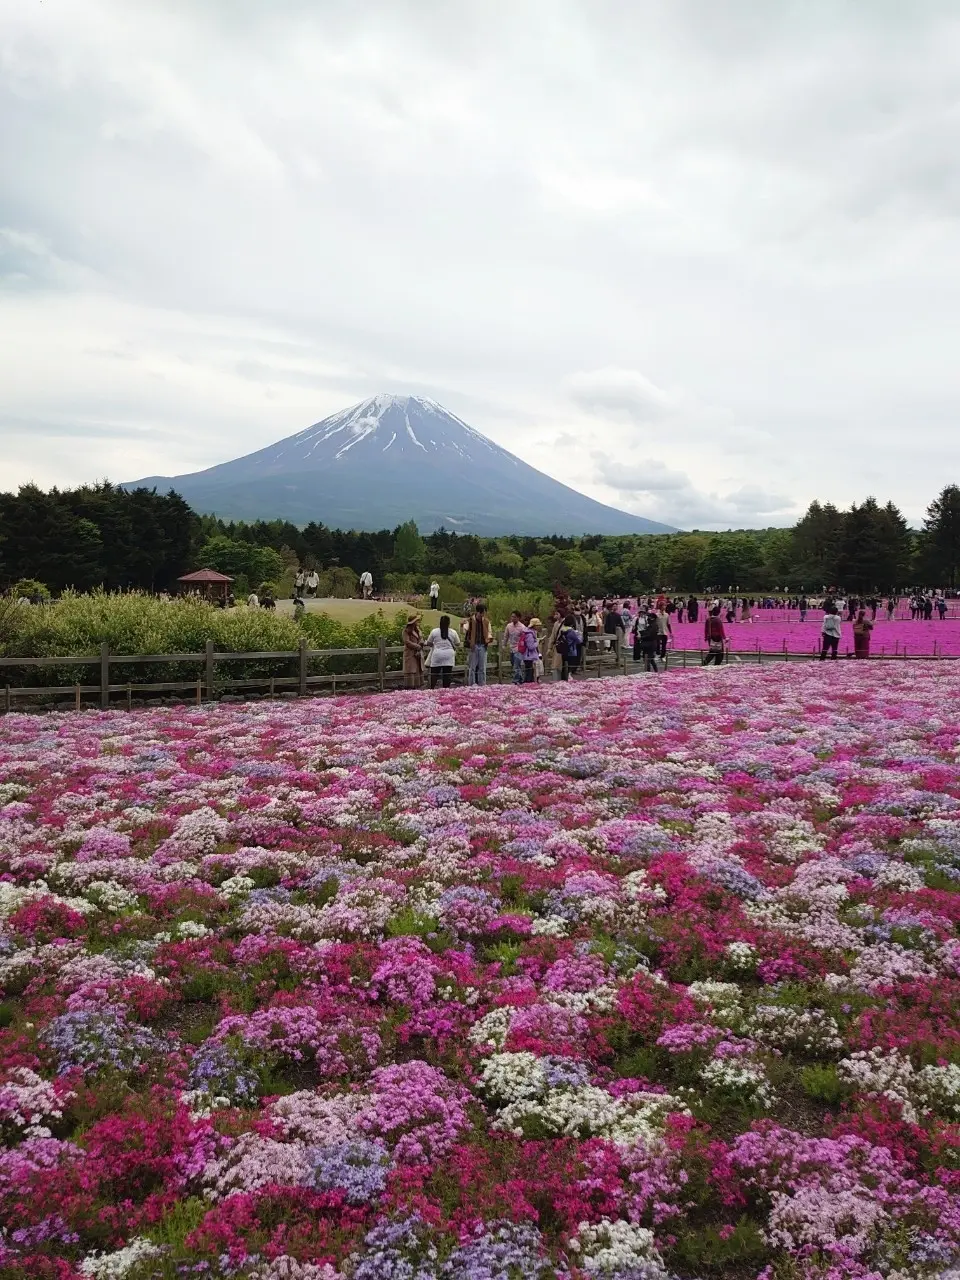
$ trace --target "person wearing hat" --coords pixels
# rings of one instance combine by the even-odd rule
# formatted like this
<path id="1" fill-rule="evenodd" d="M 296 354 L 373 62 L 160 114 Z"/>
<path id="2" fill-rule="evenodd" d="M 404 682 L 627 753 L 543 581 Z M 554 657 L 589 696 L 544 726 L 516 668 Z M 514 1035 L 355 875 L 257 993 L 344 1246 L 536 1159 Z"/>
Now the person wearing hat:
<path id="1" fill-rule="evenodd" d="M 410 613 L 403 631 L 403 666 L 404 682 L 407 688 L 423 688 L 423 639 L 420 627 L 420 619 L 418 614 Z"/>
<path id="2" fill-rule="evenodd" d="M 523 664 L 524 676 L 524 683 L 536 683 L 537 666 L 541 661 L 538 630 L 542 624 L 538 618 L 527 615 L 524 620 L 523 630 L 519 638 L 518 649 Z"/>

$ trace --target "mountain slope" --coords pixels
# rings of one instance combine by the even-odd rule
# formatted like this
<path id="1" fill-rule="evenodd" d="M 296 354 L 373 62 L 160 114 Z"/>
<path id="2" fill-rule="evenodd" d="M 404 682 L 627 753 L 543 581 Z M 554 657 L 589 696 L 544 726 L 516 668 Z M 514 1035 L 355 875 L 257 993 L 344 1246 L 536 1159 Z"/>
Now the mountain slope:
<path id="1" fill-rule="evenodd" d="M 589 498 L 534 469 L 432 401 L 420 398 L 379 395 L 338 413 L 265 449 L 196 473 L 170 477 L 150 477 L 123 487 L 175 488 L 195 509 L 227 519 L 286 519 L 301 525 L 313 520 L 332 527 L 373 530 L 392 527 L 413 518 L 424 533 L 440 527 L 483 535 L 669 532 L 669 526 L 624 513 Z"/>

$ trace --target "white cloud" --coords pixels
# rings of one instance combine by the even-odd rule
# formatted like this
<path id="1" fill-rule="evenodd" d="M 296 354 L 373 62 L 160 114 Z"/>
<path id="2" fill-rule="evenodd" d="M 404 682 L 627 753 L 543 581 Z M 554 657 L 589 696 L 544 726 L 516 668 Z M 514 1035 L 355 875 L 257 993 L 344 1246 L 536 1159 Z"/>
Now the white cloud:
<path id="1" fill-rule="evenodd" d="M 281 6 L 242 0 L 51 0 L 5 7 L 0 23 L 0 367 L 3 485 L 168 473 L 223 460 L 291 433 L 367 393 L 403 389 L 431 395 L 526 459 L 569 483 L 668 521 L 768 522 L 816 497 L 846 503 L 874 489 L 919 517 L 934 490 L 956 475 L 955 427 L 960 411 L 955 300 L 960 283 L 960 190 L 954 160 L 959 142 L 960 10 L 947 0 L 853 6 L 771 5 L 768 0 L 537 0 L 446 6 L 415 0 L 293 0 Z M 599 477 L 591 452 L 618 459 L 659 458 L 643 490 Z"/>

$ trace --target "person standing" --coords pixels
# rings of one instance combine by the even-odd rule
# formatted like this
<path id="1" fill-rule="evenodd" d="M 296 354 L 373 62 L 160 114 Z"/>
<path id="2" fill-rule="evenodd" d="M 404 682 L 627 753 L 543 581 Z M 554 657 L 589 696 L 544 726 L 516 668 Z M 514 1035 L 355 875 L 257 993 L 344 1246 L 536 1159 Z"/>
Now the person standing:
<path id="1" fill-rule="evenodd" d="M 420 620 L 418 614 L 410 613 L 403 631 L 403 674 L 406 687 L 420 689 L 423 685 L 423 639 L 420 627 Z"/>
<path id="2" fill-rule="evenodd" d="M 808 601 L 805 595 L 800 597 L 799 602 L 798 601 L 800 618 L 801 624 L 805 622 L 808 609 Z"/>
<path id="3" fill-rule="evenodd" d="M 294 593 L 295 597 L 302 597 L 305 588 L 306 576 L 303 569 L 299 568 L 296 574 L 294 584 Z"/>
<path id="4" fill-rule="evenodd" d="M 431 610 L 436 611 L 439 605 L 440 588 L 438 582 L 434 580 L 431 582 L 429 590 L 430 602 L 430 606 Z"/>
<path id="5" fill-rule="evenodd" d="M 372 598 L 373 586 L 373 581 L 372 574 L 366 569 L 360 576 L 360 583 L 363 600 Z"/>
<path id="6" fill-rule="evenodd" d="M 707 645 L 707 652 L 702 661 L 702 666 L 707 666 L 713 663 L 718 666 L 722 665 L 726 649 L 726 635 L 721 614 L 721 608 L 719 604 L 713 608 L 705 619 L 704 638 Z"/>
<path id="7" fill-rule="evenodd" d="M 669 614 L 665 608 L 657 611 L 658 638 L 657 649 L 657 655 L 666 665 L 668 640 L 672 635 L 672 628 Z"/>
<path id="8" fill-rule="evenodd" d="M 604 642 L 605 648 L 611 649 L 616 656 L 619 652 L 620 642 L 623 632 L 623 620 L 613 601 L 606 602 L 603 624 Z"/>
<path id="9" fill-rule="evenodd" d="M 575 615 L 569 614 L 562 620 L 555 642 L 555 649 L 561 660 L 560 677 L 561 681 L 567 681 L 579 671 L 583 649 L 583 639 Z"/>
<path id="10" fill-rule="evenodd" d="M 698 622 L 699 614 L 699 602 L 695 596 L 691 594 L 687 602 L 687 613 L 688 621 L 694 624 Z"/>
<path id="11" fill-rule="evenodd" d="M 259 597 L 255 591 L 251 591 L 248 596 L 247 603 L 248 608 L 253 609 L 259 609 L 260 605 Z"/>
<path id="12" fill-rule="evenodd" d="M 524 628 L 519 611 L 513 611 L 504 629 L 502 640 L 502 648 L 507 650 L 510 656 L 512 683 L 517 684 L 523 684 L 523 665 L 522 658 L 519 652 L 519 641 Z"/>
<path id="13" fill-rule="evenodd" d="M 454 665 L 456 649 L 460 647 L 461 641 L 457 631 L 450 628 L 450 619 L 447 614 L 440 617 L 439 626 L 433 629 L 427 637 L 426 646 L 428 650 L 428 665 L 430 669 L 430 688 L 434 689 L 440 681 L 445 689 L 450 687 Z"/>
<path id="14" fill-rule="evenodd" d="M 948 606 L 945 598 L 942 592 L 938 595 L 936 603 L 938 614 L 941 621 L 945 620 Z"/>
<path id="15" fill-rule="evenodd" d="M 889 596 L 886 602 L 886 609 L 887 621 L 893 621 L 895 614 L 896 606 L 896 602 L 893 596 Z"/>
<path id="16" fill-rule="evenodd" d="M 311 597 L 316 597 L 318 592 L 320 579 L 316 569 L 311 569 L 305 580 L 307 591 Z"/>
<path id="17" fill-rule="evenodd" d="M 855 659 L 869 659 L 871 633 L 874 625 L 872 621 L 867 619 L 865 610 L 862 606 L 858 612 L 856 619 L 853 625 L 854 647 L 854 653 Z"/>
<path id="18" fill-rule="evenodd" d="M 467 623 L 465 631 L 465 643 L 468 651 L 467 668 L 467 686 L 484 686 L 486 681 L 487 652 L 492 639 L 492 632 L 485 605 L 479 602 Z"/>
<path id="19" fill-rule="evenodd" d="M 838 650 L 842 630 L 840 614 L 836 603 L 827 607 L 822 624 L 822 642 L 820 660 L 825 660 L 829 654 L 834 661 L 838 658 Z"/>
<path id="20" fill-rule="evenodd" d="M 538 630 L 541 624 L 538 618 L 528 616 L 524 619 L 522 632 L 519 638 L 518 649 L 523 665 L 523 684 L 536 683 L 536 674 L 537 664 L 541 662 Z"/>
<path id="21" fill-rule="evenodd" d="M 659 631 L 658 614 L 650 608 L 642 620 L 638 617 L 637 626 L 640 628 L 635 649 L 639 648 L 639 654 L 644 663 L 645 671 L 658 672 L 657 654 L 659 643 Z"/>

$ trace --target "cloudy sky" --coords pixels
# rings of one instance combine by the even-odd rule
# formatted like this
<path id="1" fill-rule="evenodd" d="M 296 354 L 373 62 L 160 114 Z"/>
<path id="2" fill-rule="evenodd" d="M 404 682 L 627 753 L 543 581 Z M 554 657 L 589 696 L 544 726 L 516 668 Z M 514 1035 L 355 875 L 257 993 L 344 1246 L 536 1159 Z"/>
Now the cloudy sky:
<path id="1" fill-rule="evenodd" d="M 917 519 L 937 488 L 960 477 L 960 5 L 951 0 L 199 0 L 0 0 L 0 487 L 189 472 L 259 448 L 381 390 L 431 396 L 534 465 L 606 502 L 688 528 L 786 524 L 815 496 L 844 504 L 873 492 Z"/>

